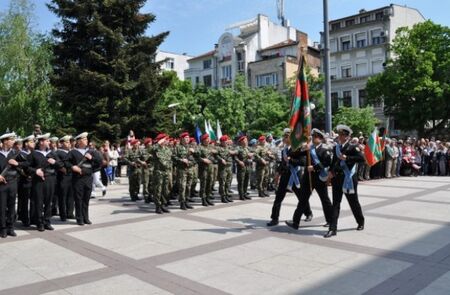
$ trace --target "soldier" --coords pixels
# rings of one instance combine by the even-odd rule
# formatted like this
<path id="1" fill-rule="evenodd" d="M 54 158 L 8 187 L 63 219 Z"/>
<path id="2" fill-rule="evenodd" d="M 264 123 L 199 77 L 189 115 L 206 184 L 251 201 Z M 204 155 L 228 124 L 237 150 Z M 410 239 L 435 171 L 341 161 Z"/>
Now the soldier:
<path id="1" fill-rule="evenodd" d="M 269 171 L 268 174 L 268 185 L 267 190 L 270 191 L 274 191 L 275 189 L 276 168 L 277 162 L 277 155 L 278 149 L 271 133 L 268 133 L 266 137 L 266 146 L 269 150 L 273 156 L 273 159 L 271 156 L 268 166 Z"/>
<path id="2" fill-rule="evenodd" d="M 177 176 L 178 192 L 180 207 L 181 210 L 192 209 L 194 208 L 188 203 L 188 198 L 190 197 L 190 193 L 192 178 L 193 177 L 192 168 L 195 162 L 194 155 L 194 150 L 189 145 L 189 140 L 190 140 L 188 132 L 183 132 L 180 136 L 181 144 L 176 146 L 173 159 L 176 165 L 177 171 Z"/>
<path id="3" fill-rule="evenodd" d="M 214 199 L 213 192 L 218 190 L 214 187 L 217 181 L 218 177 L 218 168 L 219 170 L 218 163 L 216 157 L 213 157 L 212 162 L 212 171 L 211 190 L 210 188 L 211 194 L 211 199 Z M 216 145 L 216 140 L 215 142 L 214 140 L 210 142 L 210 148 L 212 149 L 214 156 L 217 152 Z"/>
<path id="4" fill-rule="evenodd" d="M 256 190 L 257 188 L 257 180 L 256 167 L 256 163 L 254 160 L 251 164 L 250 175 L 249 177 L 250 187 L 252 190 Z M 257 147 L 257 140 L 255 139 L 251 139 L 248 146 L 250 153 L 254 154 L 255 151 Z"/>
<path id="5" fill-rule="evenodd" d="M 15 203 L 17 191 L 17 177 L 18 173 L 16 169 L 24 167 L 25 162 L 20 163 L 16 158 L 20 157 L 20 154 L 12 149 L 16 137 L 16 133 L 7 133 L 0 136 L 0 140 L 2 144 L 0 151 L 0 230 L 0 238 L 6 238 L 8 234 L 10 236 L 16 236 L 14 229 L 14 223 L 16 218 L 15 209 Z"/>
<path id="6" fill-rule="evenodd" d="M 198 148 L 196 155 L 199 167 L 200 191 L 200 197 L 202 200 L 202 206 L 214 206 L 214 203 L 209 199 L 212 195 L 212 188 L 211 184 L 213 175 L 213 169 L 212 165 L 213 161 L 213 154 L 211 149 L 209 146 L 210 139 L 208 134 L 206 133 L 201 136 L 201 144 Z"/>
<path id="7" fill-rule="evenodd" d="M 63 166 L 55 152 L 51 151 L 49 147 L 50 141 L 49 143 L 50 132 L 42 135 L 37 135 L 38 144 L 37 148 L 31 152 L 28 158 L 30 174 L 33 176 L 32 181 L 32 193 L 34 201 L 36 213 L 38 231 L 51 230 L 55 230 L 51 225 L 52 207 L 52 201 L 55 194 L 56 182 L 56 171 Z"/>
<path id="8" fill-rule="evenodd" d="M 332 188 L 333 206 L 333 213 L 329 230 L 323 237 L 328 238 L 336 235 L 337 225 L 340 209 L 340 204 L 342 199 L 342 195 L 345 194 L 358 225 L 356 230 L 360 231 L 364 229 L 364 218 L 358 198 L 357 190 L 358 178 L 356 171 L 358 163 L 364 163 L 365 159 L 357 144 L 350 144 L 350 136 L 352 131 L 347 125 L 338 125 L 337 127 L 338 135 L 338 142 L 333 150 L 333 159 L 331 165 Z"/>
<path id="9" fill-rule="evenodd" d="M 58 197 L 59 210 L 59 214 L 61 221 L 65 221 L 69 218 L 70 219 L 75 219 L 74 212 L 74 201 L 72 189 L 72 172 L 69 168 L 69 153 L 71 149 L 71 145 L 70 141 L 72 137 L 67 135 L 59 139 L 60 144 L 60 148 L 55 152 L 62 163 L 62 167 L 57 171 L 57 186 L 56 193 Z"/>
<path id="10" fill-rule="evenodd" d="M 29 227 L 31 223 L 36 223 L 34 201 L 31 194 L 32 182 L 32 176 L 28 172 L 26 168 L 21 170 L 19 174 L 18 189 L 18 219 L 22 221 L 23 226 Z M 35 146 L 35 135 L 31 135 L 23 139 L 23 148 L 20 152 L 23 158 L 27 159 L 28 155 L 34 150 Z"/>
<path id="11" fill-rule="evenodd" d="M 142 169 L 143 163 L 145 163 L 142 159 L 142 154 L 140 150 L 140 141 L 137 139 L 133 139 L 130 141 L 131 149 L 128 149 L 124 158 L 124 159 L 128 166 L 129 174 L 129 192 L 131 200 L 134 201 L 140 200 L 138 196 L 140 188 L 140 184 L 142 177 Z"/>
<path id="12" fill-rule="evenodd" d="M 144 140 L 144 148 L 143 152 L 144 162 L 147 164 L 143 166 L 142 170 L 142 174 L 143 192 L 145 203 L 150 203 L 152 200 L 152 191 L 153 187 L 152 180 L 153 175 L 152 152 L 152 138 L 149 137 Z"/>
<path id="13" fill-rule="evenodd" d="M 160 133 L 155 139 L 156 144 L 153 149 L 154 171 L 153 175 L 154 191 L 154 200 L 157 214 L 170 213 L 166 206 L 169 196 L 169 178 L 171 173 L 172 167 L 172 153 L 171 149 L 167 145 L 167 140 L 168 136 L 164 133 Z"/>
<path id="14" fill-rule="evenodd" d="M 58 204 L 59 202 L 57 193 L 57 181 L 55 181 L 55 192 L 52 199 L 52 216 L 54 216 L 59 215 L 58 210 L 59 205 Z M 50 137 L 49 140 L 49 150 L 55 153 L 58 149 L 58 137 Z"/>
<path id="15" fill-rule="evenodd" d="M 190 192 L 190 199 L 187 200 L 190 202 L 194 202 L 194 198 L 198 196 L 198 191 L 197 193 L 196 188 L 198 181 L 198 164 L 196 161 L 191 168 L 192 172 L 192 180 Z M 190 140 L 190 146 L 194 151 L 194 156 L 197 150 L 197 143 L 195 139 L 196 138 L 191 137 Z"/>
<path id="16" fill-rule="evenodd" d="M 263 135 L 258 138 L 258 146 L 255 150 L 254 156 L 256 164 L 257 188 L 259 197 L 263 198 L 270 196 L 264 191 L 268 188 L 269 165 L 270 161 L 273 157 L 270 151 L 266 146 L 266 139 Z"/>
<path id="17" fill-rule="evenodd" d="M 252 159 L 253 155 L 250 151 L 248 147 L 248 140 L 246 136 L 241 136 L 238 140 L 240 147 L 237 152 L 235 159 L 237 163 L 237 176 L 239 199 L 241 200 L 252 199 L 247 195 L 247 191 L 249 183 L 250 172 L 252 168 Z"/>
<path id="18" fill-rule="evenodd" d="M 93 181 L 93 172 L 96 168 L 101 166 L 101 158 L 95 157 L 94 153 L 95 151 L 88 148 L 88 133 L 84 132 L 75 137 L 76 143 L 76 148 L 71 150 L 68 155 L 67 168 L 72 171 L 72 186 L 75 205 L 75 212 L 77 224 L 81 226 L 92 223 L 89 218 L 89 203 L 92 191 Z"/>
<path id="19" fill-rule="evenodd" d="M 299 201 L 293 216 L 293 221 L 286 221 L 287 225 L 295 229 L 299 228 L 300 221 L 302 214 L 308 215 L 310 210 L 309 199 L 314 189 L 316 190 L 321 201 L 326 221 L 325 227 L 329 226 L 331 222 L 332 208 L 332 204 L 328 196 L 327 182 L 328 180 L 328 172 L 332 158 L 332 153 L 329 147 L 323 144 L 325 136 L 320 130 L 314 128 L 311 133 L 313 137 L 313 144 L 307 146 L 307 149 L 301 153 L 306 154 L 309 148 L 312 160 L 311 165 L 308 166 L 301 180 L 300 191 L 297 196 Z"/>
<path id="20" fill-rule="evenodd" d="M 221 146 L 216 150 L 218 151 L 216 157 L 217 158 L 219 171 L 218 170 L 219 187 L 219 191 L 221 198 L 221 202 L 224 203 L 233 202 L 232 196 L 230 192 L 230 188 L 232 180 L 233 175 L 232 174 L 232 170 L 233 156 L 237 153 L 229 148 L 229 138 L 227 135 L 223 135 L 220 139 Z"/>

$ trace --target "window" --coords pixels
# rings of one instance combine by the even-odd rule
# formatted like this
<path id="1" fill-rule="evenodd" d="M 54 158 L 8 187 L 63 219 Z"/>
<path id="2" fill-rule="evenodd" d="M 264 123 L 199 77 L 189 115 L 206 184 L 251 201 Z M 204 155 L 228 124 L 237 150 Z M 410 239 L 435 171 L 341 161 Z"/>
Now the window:
<path id="1" fill-rule="evenodd" d="M 337 92 L 333 92 L 332 94 L 331 92 L 331 99 L 332 113 L 336 113 L 339 107 L 339 101 L 338 94 Z"/>
<path id="2" fill-rule="evenodd" d="M 212 76 L 210 75 L 205 75 L 207 76 L 203 76 L 203 84 L 207 87 L 211 87 L 212 85 Z"/>
<path id="3" fill-rule="evenodd" d="M 349 50 L 351 49 L 351 45 L 350 36 L 344 36 L 346 37 L 341 37 L 341 50 L 344 51 Z"/>
<path id="4" fill-rule="evenodd" d="M 333 80 L 337 79 L 337 77 L 336 68 L 330 68 L 330 79 Z"/>
<path id="5" fill-rule="evenodd" d="M 277 86 L 278 84 L 278 73 L 270 73 L 266 74 L 256 75 L 256 85 L 257 87 L 272 86 Z"/>
<path id="6" fill-rule="evenodd" d="M 196 81 L 196 85 L 199 84 L 200 78 L 198 75 L 195 80 Z"/>
<path id="7" fill-rule="evenodd" d="M 172 58 L 167 58 L 165 62 L 165 69 L 174 69 L 174 59 Z"/>
<path id="8" fill-rule="evenodd" d="M 229 66 L 223 66 L 222 69 L 222 79 L 229 80 L 231 80 L 231 65 L 227 65 Z"/>
<path id="9" fill-rule="evenodd" d="M 204 60 L 203 63 L 203 69 L 210 69 L 212 64 L 212 60 L 210 59 L 206 60 Z"/>
<path id="10" fill-rule="evenodd" d="M 355 21 L 354 19 L 350 19 L 345 21 L 345 26 L 347 27 L 353 25 L 354 25 Z"/>
<path id="11" fill-rule="evenodd" d="M 345 66 L 341 67 L 341 77 L 344 78 L 348 78 L 352 77 L 352 75 L 351 66 Z"/>
<path id="12" fill-rule="evenodd" d="M 357 48 L 361 48 L 366 46 L 366 33 L 357 33 L 355 36 L 356 42 L 356 46 Z"/>
<path id="13" fill-rule="evenodd" d="M 385 38 L 386 37 L 382 36 L 382 32 L 381 29 L 379 29 L 371 31 L 372 44 L 374 45 L 381 44 L 385 42 Z"/>
<path id="14" fill-rule="evenodd" d="M 368 15 L 360 17 L 360 23 L 365 23 L 370 21 L 370 15 Z"/>
<path id="15" fill-rule="evenodd" d="M 359 63 L 361 64 L 356 64 L 356 76 L 361 77 L 359 76 L 364 76 L 368 75 L 367 64 L 368 63 Z"/>
<path id="16" fill-rule="evenodd" d="M 331 30 L 336 30 L 341 28 L 339 27 L 341 27 L 339 22 L 337 23 L 335 23 L 331 24 Z"/>
<path id="17" fill-rule="evenodd" d="M 376 61 L 373 61 L 372 64 L 372 73 L 375 74 L 379 73 L 383 71 L 383 62 L 380 60 Z"/>
<path id="18" fill-rule="evenodd" d="M 368 105 L 367 100 L 367 93 L 365 89 L 360 89 L 358 92 L 359 102 L 359 106 L 360 108 L 364 108 Z"/>
<path id="19" fill-rule="evenodd" d="M 352 96 L 351 91 L 343 91 L 343 100 L 342 98 L 343 106 L 346 107 L 352 107 Z"/>
<path id="20" fill-rule="evenodd" d="M 332 52 L 336 52 L 337 50 L 337 44 L 336 39 L 330 39 L 330 51 Z"/>
<path id="21" fill-rule="evenodd" d="M 382 20 L 383 18 L 383 12 L 379 12 L 375 14 L 375 19 L 378 20 Z"/>

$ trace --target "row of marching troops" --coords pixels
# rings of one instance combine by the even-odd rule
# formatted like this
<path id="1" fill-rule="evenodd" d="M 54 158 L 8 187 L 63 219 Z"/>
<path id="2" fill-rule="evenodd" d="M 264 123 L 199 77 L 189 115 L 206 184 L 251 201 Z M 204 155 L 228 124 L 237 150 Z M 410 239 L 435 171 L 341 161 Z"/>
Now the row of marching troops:
<path id="1" fill-rule="evenodd" d="M 276 157 L 267 142 L 265 136 L 260 136 L 257 145 L 253 148 L 249 148 L 247 136 L 239 136 L 236 146 L 228 135 L 220 136 L 218 144 L 212 142 L 208 134 L 201 135 L 199 145 L 186 131 L 179 135 L 179 144 L 173 145 L 168 135 L 161 133 L 154 139 L 148 138 L 144 140 L 144 148 L 141 147 L 141 141 L 137 139 L 130 140 L 131 148 L 128 149 L 124 157 L 124 161 L 128 168 L 130 197 L 134 201 L 139 199 L 138 195 L 142 183 L 144 199 L 146 203 L 154 202 L 157 214 L 169 212 L 168 206 L 172 204 L 173 195 L 178 195 L 180 209 L 184 210 L 193 208 L 191 204 L 197 195 L 195 189 L 199 180 L 200 186 L 198 194 L 203 206 L 214 206 L 213 184 L 218 180 L 220 198 L 223 203 L 233 202 L 233 197 L 230 188 L 233 176 L 233 166 L 236 167 L 239 200 L 246 200 L 251 199 L 248 190 L 252 167 L 256 164 L 256 186 L 259 197 L 268 197 L 267 189 L 271 186 L 271 169 Z"/>
<path id="2" fill-rule="evenodd" d="M 75 219 L 78 225 L 91 224 L 89 217 L 89 201 L 91 197 L 93 179 L 92 174 L 101 168 L 102 158 L 100 153 L 88 147 L 88 133 L 84 132 L 75 137 L 67 136 L 60 138 L 50 138 L 50 133 L 33 135 L 20 139 L 13 133 L 9 132 L 0 136 L 1 145 L 0 154 L 0 235 L 3 239 L 8 236 L 16 236 L 14 229 L 16 219 L 21 221 L 24 228 L 36 224 L 38 231 L 52 230 L 51 217 L 59 212 L 60 220 Z"/>

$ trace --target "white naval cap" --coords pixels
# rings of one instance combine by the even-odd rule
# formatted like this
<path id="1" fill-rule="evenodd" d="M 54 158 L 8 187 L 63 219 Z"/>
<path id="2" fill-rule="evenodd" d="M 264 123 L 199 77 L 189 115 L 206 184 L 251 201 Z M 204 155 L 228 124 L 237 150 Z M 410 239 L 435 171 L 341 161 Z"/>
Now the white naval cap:
<path id="1" fill-rule="evenodd" d="M 347 132 L 349 134 L 347 135 L 351 135 L 353 133 L 352 129 L 349 126 L 341 124 L 339 125 L 337 125 L 336 129 L 338 132 L 343 131 Z"/>
<path id="2" fill-rule="evenodd" d="M 52 142 L 58 142 L 58 137 L 55 137 L 55 136 L 48 139 Z"/>
<path id="3" fill-rule="evenodd" d="M 84 132 L 80 134 L 75 137 L 75 140 L 78 140 L 83 138 L 87 138 L 88 136 L 88 132 Z"/>
<path id="4" fill-rule="evenodd" d="M 314 135 L 318 135 L 324 139 L 326 138 L 326 135 L 318 129 L 317 128 L 313 128 L 311 131 L 311 135 L 314 136 Z"/>
<path id="5" fill-rule="evenodd" d="M 10 132 L 6 133 L 0 136 L 0 140 L 11 138 L 16 138 L 16 133 L 14 132 Z"/>
<path id="6" fill-rule="evenodd" d="M 38 140 L 43 140 L 41 139 L 45 140 L 50 138 L 50 133 L 46 133 L 44 134 L 39 135 L 35 138 Z"/>
<path id="7" fill-rule="evenodd" d="M 62 137 L 59 139 L 59 142 L 67 142 L 71 140 L 72 136 L 68 135 L 66 135 Z"/>
<path id="8" fill-rule="evenodd" d="M 35 136 L 34 135 L 30 135 L 26 137 L 23 139 L 23 142 L 34 141 L 35 140 Z"/>

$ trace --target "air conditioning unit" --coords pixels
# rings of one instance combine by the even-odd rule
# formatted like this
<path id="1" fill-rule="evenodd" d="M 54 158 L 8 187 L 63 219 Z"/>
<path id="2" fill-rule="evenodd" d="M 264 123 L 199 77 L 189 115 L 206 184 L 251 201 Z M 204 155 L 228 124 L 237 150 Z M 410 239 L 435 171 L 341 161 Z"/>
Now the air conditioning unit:
<path id="1" fill-rule="evenodd" d="M 388 36 L 388 31 L 387 30 L 385 31 L 381 31 L 380 34 L 381 37 L 385 37 Z"/>

